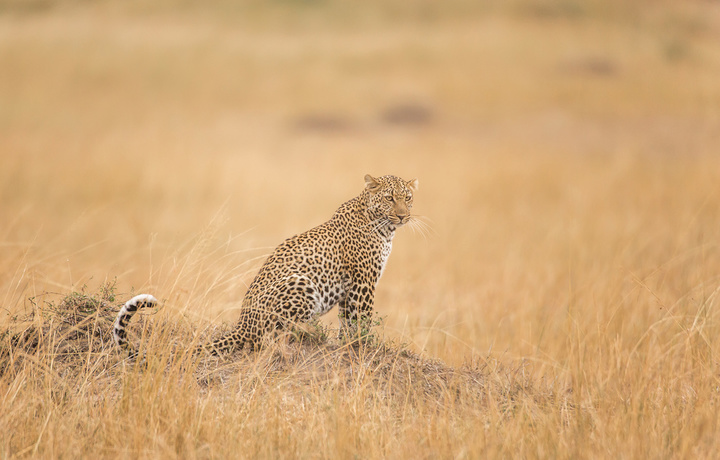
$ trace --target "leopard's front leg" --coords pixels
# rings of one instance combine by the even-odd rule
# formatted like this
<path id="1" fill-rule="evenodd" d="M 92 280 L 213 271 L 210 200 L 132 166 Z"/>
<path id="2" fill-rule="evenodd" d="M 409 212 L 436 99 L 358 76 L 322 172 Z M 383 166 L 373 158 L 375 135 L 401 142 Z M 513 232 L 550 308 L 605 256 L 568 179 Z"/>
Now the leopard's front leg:
<path id="1" fill-rule="evenodd" d="M 345 297 L 339 302 L 339 316 L 340 324 L 339 339 L 343 340 L 354 339 L 359 337 L 358 333 L 365 333 L 364 329 L 369 327 L 369 322 L 372 315 L 374 300 L 374 286 L 367 284 L 354 284 L 347 292 Z M 358 324 L 362 325 L 359 331 Z"/>

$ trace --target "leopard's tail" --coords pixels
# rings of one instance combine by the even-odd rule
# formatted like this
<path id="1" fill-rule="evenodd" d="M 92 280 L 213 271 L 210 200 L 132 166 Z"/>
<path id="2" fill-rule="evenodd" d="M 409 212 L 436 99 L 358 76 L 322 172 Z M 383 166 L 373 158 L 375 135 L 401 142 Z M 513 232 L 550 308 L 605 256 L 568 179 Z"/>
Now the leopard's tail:
<path id="1" fill-rule="evenodd" d="M 215 355 L 229 352 L 236 349 L 242 349 L 247 341 L 239 329 L 238 329 L 216 340 L 209 344 L 204 344 L 197 347 L 196 353 L 201 353 Z M 251 349 L 255 349 L 253 343 L 249 341 Z"/>
<path id="2" fill-rule="evenodd" d="M 126 327 L 131 319 L 137 311 L 143 308 L 153 308 L 158 305 L 158 300 L 154 296 L 147 294 L 140 294 L 127 301 L 120 310 L 113 325 L 113 338 L 117 345 L 124 348 L 128 346 Z M 235 349 L 243 348 L 243 346 L 246 341 L 245 337 L 236 330 L 211 343 L 197 346 L 193 353 L 198 354 L 210 354 L 215 355 Z"/>
<path id="3" fill-rule="evenodd" d="M 146 308 L 154 308 L 158 303 L 157 299 L 153 296 L 148 294 L 142 294 L 134 297 L 126 302 L 119 312 L 113 326 L 113 336 L 115 341 L 118 346 L 125 347 L 127 344 L 127 338 L 126 327 L 132 317 L 139 309 Z"/>

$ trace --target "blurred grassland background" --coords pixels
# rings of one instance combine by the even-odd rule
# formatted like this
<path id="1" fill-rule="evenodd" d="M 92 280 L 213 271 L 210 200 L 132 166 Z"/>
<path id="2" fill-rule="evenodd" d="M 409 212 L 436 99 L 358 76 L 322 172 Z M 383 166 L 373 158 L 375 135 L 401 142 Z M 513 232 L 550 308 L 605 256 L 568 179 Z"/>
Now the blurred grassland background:
<path id="1" fill-rule="evenodd" d="M 242 411 L 266 409 L 241 402 L 239 389 L 213 390 L 237 404 L 231 410 L 205 394 L 202 408 L 181 421 L 146 434 L 137 426 L 123 443 L 122 415 L 129 406 L 155 421 L 154 400 L 108 402 L 96 416 L 77 396 L 62 407 L 40 383 L 18 390 L 37 373 L 0 377 L 0 403 L 6 408 L 0 455 L 88 455 L 95 444 L 103 456 L 224 457 L 239 452 L 263 456 L 382 456 L 473 458 L 483 455 L 568 458 L 589 457 L 712 457 L 718 450 L 720 233 L 720 3 L 713 1 L 596 1 L 592 0 L 432 1 L 84 1 L 0 0 L 0 323 L 5 327 L 40 303 L 115 279 L 121 293 L 153 292 L 165 305 L 151 321 L 177 321 L 191 327 L 235 321 L 243 294 L 264 256 L 283 239 L 325 221 L 339 204 L 361 192 L 364 173 L 420 179 L 414 210 L 432 227 L 428 234 L 400 231 L 376 297 L 376 310 L 385 320 L 383 335 L 453 367 L 488 362 L 524 375 L 526 386 L 512 397 L 489 389 L 477 410 L 418 406 L 413 416 L 392 406 L 354 411 L 362 391 L 336 399 L 312 387 L 333 416 L 291 406 L 281 385 L 262 388 L 275 405 L 273 424 Z M 73 431 L 67 420 L 89 419 L 101 429 Z M 537 400 L 549 383 L 561 397 L 543 406 Z M 195 389 L 166 394 L 171 405 L 182 405 Z M 334 312 L 322 321 L 334 325 Z"/>

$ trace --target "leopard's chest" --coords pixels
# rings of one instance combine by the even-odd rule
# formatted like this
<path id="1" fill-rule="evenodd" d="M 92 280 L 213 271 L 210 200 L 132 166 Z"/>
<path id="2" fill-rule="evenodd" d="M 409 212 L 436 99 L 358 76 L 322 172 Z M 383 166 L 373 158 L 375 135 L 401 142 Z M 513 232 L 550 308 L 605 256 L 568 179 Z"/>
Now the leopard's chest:
<path id="1" fill-rule="evenodd" d="M 379 265 L 379 271 L 378 280 L 383 274 L 392 249 L 392 240 L 390 240 L 385 242 L 381 247 L 378 263 Z"/>

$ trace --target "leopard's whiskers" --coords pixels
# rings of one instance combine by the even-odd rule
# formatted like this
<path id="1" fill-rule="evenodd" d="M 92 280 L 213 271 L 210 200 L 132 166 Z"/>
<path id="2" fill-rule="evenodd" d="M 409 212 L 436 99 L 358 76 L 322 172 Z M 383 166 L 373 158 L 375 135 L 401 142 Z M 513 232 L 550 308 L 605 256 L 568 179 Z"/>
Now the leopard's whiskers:
<path id="1" fill-rule="evenodd" d="M 386 219 L 386 217 L 379 217 L 381 218 L 374 219 L 370 221 L 364 225 L 357 227 L 360 231 L 361 230 L 372 225 L 374 225 L 380 221 L 384 219 Z"/>
<path id="2" fill-rule="evenodd" d="M 423 219 L 427 219 L 425 216 L 411 215 L 408 223 L 410 227 L 413 232 L 417 231 L 421 235 L 426 238 L 432 233 L 436 233 L 430 224 L 424 221 Z"/>
<path id="3" fill-rule="evenodd" d="M 380 228 L 385 226 L 390 223 L 390 222 L 389 218 L 385 217 L 378 219 L 381 221 L 370 231 L 373 232 L 374 232 Z"/>

